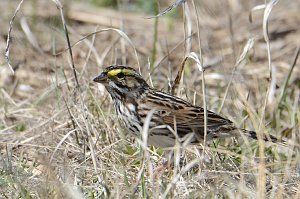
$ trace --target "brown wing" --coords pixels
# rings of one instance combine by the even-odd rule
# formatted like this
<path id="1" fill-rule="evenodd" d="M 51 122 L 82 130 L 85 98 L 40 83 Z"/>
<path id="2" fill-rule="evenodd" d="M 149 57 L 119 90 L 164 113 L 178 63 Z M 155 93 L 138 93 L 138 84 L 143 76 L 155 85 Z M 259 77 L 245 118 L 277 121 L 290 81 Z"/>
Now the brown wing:
<path id="1" fill-rule="evenodd" d="M 196 133 L 197 137 L 202 138 L 204 134 L 204 109 L 200 107 L 193 106 L 193 105 L 179 98 L 160 92 L 156 92 L 149 95 L 143 99 L 143 107 L 153 107 L 155 110 L 152 120 L 157 123 L 166 124 L 173 128 L 176 121 L 176 128 L 178 136 L 182 137 L 188 133 L 192 132 Z M 210 111 L 207 111 L 207 127 L 208 133 L 212 137 L 226 136 L 230 135 L 230 131 L 236 129 L 234 125 L 231 121 L 220 116 Z"/>

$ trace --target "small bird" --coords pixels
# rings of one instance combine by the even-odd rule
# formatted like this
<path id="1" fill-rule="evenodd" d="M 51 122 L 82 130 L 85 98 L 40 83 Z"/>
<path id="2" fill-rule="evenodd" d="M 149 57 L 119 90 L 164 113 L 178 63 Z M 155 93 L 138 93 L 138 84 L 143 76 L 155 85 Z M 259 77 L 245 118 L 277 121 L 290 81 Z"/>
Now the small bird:
<path id="1" fill-rule="evenodd" d="M 152 115 L 151 120 L 147 124 L 149 125 L 148 136 L 148 144 L 156 147 L 165 148 L 173 147 L 176 142 L 183 143 L 188 140 L 189 144 L 201 143 L 204 138 L 204 109 L 177 97 L 151 88 L 139 73 L 134 69 L 130 67 L 118 65 L 112 65 L 104 69 L 102 73 L 92 80 L 96 82 L 104 85 L 113 100 L 116 111 L 119 119 L 123 122 L 129 133 L 136 137 L 141 137 L 141 130 L 145 122 L 147 116 L 151 111 Z M 207 111 L 207 135 L 206 140 L 210 140 L 214 138 L 218 138 L 236 136 L 243 134 L 254 139 L 258 139 L 256 132 L 237 128 L 233 122 L 211 111 Z M 276 138 L 272 136 L 262 138 L 266 141 L 277 142 Z"/>

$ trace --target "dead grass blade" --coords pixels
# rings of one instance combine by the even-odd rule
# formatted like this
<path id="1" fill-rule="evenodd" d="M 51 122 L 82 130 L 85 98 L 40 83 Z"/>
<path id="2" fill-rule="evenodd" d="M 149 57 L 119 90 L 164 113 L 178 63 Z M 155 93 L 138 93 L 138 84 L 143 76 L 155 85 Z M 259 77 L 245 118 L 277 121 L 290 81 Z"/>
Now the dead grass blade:
<path id="1" fill-rule="evenodd" d="M 289 69 L 284 81 L 282 89 L 280 96 L 280 101 L 279 99 L 278 106 L 279 108 L 283 106 L 283 102 L 284 102 L 286 98 L 286 94 L 288 86 L 289 81 L 291 77 L 293 71 L 297 62 L 300 51 L 300 43 L 299 45 L 295 52 L 293 57 L 292 62 Z"/>
<path id="2" fill-rule="evenodd" d="M 186 0 L 178 0 L 162 12 L 156 15 L 157 16 L 145 17 L 147 19 L 151 19 L 153 18 L 162 16 L 166 14 L 175 8 L 186 2 Z"/>
<path id="3" fill-rule="evenodd" d="M 56 146 L 51 156 L 49 161 L 49 165 L 51 165 L 51 163 L 53 160 L 54 156 L 56 153 L 56 152 L 67 138 L 74 132 L 76 132 L 76 130 L 74 129 L 70 131 L 60 140 L 60 141 Z"/>
<path id="4" fill-rule="evenodd" d="M 184 16 L 184 37 L 186 42 L 185 43 L 185 54 L 189 54 L 191 52 L 191 48 L 192 44 L 191 45 L 192 29 L 192 25 L 191 12 L 189 8 L 188 4 L 184 4 L 183 8 Z"/>
<path id="5" fill-rule="evenodd" d="M 262 4 L 257 6 L 254 7 L 254 9 L 253 7 L 249 13 L 249 20 L 251 24 L 253 20 L 252 19 L 252 13 L 258 10 L 261 10 L 266 8 L 266 4 Z"/>
<path id="6" fill-rule="evenodd" d="M 169 198 L 167 197 L 170 191 L 175 184 L 176 186 L 177 181 L 179 180 L 182 175 L 190 170 L 195 166 L 199 164 L 200 161 L 201 163 L 201 159 L 199 158 L 195 158 L 197 159 L 193 159 L 192 161 L 185 165 L 183 169 L 181 169 L 181 170 L 178 174 L 173 176 L 173 178 L 172 178 L 170 183 L 167 185 L 166 189 L 161 198 Z"/>
<path id="7" fill-rule="evenodd" d="M 116 32 L 128 42 L 133 49 L 136 57 L 137 63 L 140 69 L 140 65 L 138 57 L 137 51 L 134 44 L 133 43 L 127 35 L 122 31 L 118 29 L 114 28 L 106 28 L 108 29 L 104 29 L 90 33 L 91 34 L 88 34 L 73 44 L 68 47 L 68 48 L 63 50 L 60 52 L 54 55 L 57 55 L 55 56 L 62 54 L 62 53 L 70 48 L 74 47 L 75 46 L 85 39 L 96 34 L 109 31 L 114 31 Z"/>
<path id="8" fill-rule="evenodd" d="M 177 88 L 180 82 L 184 68 L 186 60 L 187 62 L 188 57 L 185 57 L 185 58 L 181 63 L 177 74 L 176 77 L 171 86 L 171 94 L 174 95 L 175 91 Z"/>
<path id="9" fill-rule="evenodd" d="M 219 110 L 218 108 L 218 113 L 220 113 L 223 107 L 228 94 L 229 89 L 232 83 L 233 79 L 235 73 L 237 68 L 245 58 L 249 51 L 253 48 L 254 42 L 254 38 L 249 38 L 245 46 L 244 47 L 242 54 L 240 55 L 233 68 L 229 82 L 226 88 L 225 93 L 223 98 Z"/>
<path id="10" fill-rule="evenodd" d="M 151 60 L 150 65 L 150 69 L 153 69 L 156 59 L 157 53 L 157 48 L 158 32 L 158 19 L 160 18 L 156 17 L 154 20 L 154 31 L 153 35 L 152 50 Z M 157 1 L 154 7 L 155 13 L 156 15 L 158 12 L 158 3 Z"/>
<path id="11" fill-rule="evenodd" d="M 75 130 L 75 135 L 76 141 L 79 146 L 81 146 L 80 142 L 79 141 L 78 132 L 77 132 L 75 120 L 67 103 L 66 99 L 63 97 L 62 97 L 65 104 L 65 106 L 68 112 L 73 128 L 74 132 Z"/>
<path id="12" fill-rule="evenodd" d="M 268 19 L 273 7 L 277 4 L 278 0 L 272 0 L 267 4 L 264 12 L 263 23 L 263 33 L 266 44 L 267 44 L 268 62 L 269 69 L 270 83 L 269 87 L 267 91 L 265 100 L 262 111 L 261 116 L 258 133 L 259 157 L 258 175 L 261 177 L 257 179 L 257 190 L 260 198 L 265 198 L 266 190 L 266 181 L 267 183 L 266 174 L 266 168 L 264 154 L 265 148 L 265 144 L 262 138 L 263 134 L 262 129 L 262 125 L 264 120 L 267 103 L 272 101 L 272 96 L 269 95 L 274 91 L 271 90 L 275 89 L 273 84 L 271 83 L 273 78 L 272 73 L 272 65 L 271 54 L 270 43 L 268 33 Z"/>
<path id="13" fill-rule="evenodd" d="M 140 144 L 143 156 L 143 162 L 140 167 L 138 175 L 138 179 L 137 182 L 138 182 L 142 179 L 145 168 L 145 163 L 147 158 L 149 161 L 149 157 L 150 155 L 148 151 L 148 139 L 149 125 L 152 118 L 153 114 L 155 110 L 153 109 L 151 110 L 150 110 L 146 117 L 144 124 L 142 128 L 143 129 L 140 129 L 142 137 L 141 138 L 143 139 L 139 140 L 138 138 L 139 145 Z M 152 165 L 149 165 L 150 171 L 150 178 L 153 179 L 153 170 L 151 166 Z"/>
<path id="14" fill-rule="evenodd" d="M 9 28 L 7 36 L 7 40 L 5 52 L 5 58 L 8 65 L 12 73 L 14 74 L 14 70 L 10 63 L 10 58 L 9 54 L 10 52 L 11 36 L 11 32 L 13 27 L 13 23 L 17 14 L 20 9 L 23 2 L 23 0 L 21 0 L 16 9 L 14 13 L 12 18 L 11 19 L 9 24 Z"/>
<path id="15" fill-rule="evenodd" d="M 271 83 L 273 80 L 272 65 L 271 50 L 269 38 L 268 29 L 268 20 L 271 12 L 273 8 L 278 2 L 278 0 L 271 0 L 267 5 L 264 12 L 263 21 L 263 33 L 265 41 L 267 45 L 268 61 L 269 71 L 270 75 L 270 85 L 267 99 L 269 104 L 273 101 L 274 96 L 272 95 L 271 94 L 275 92 L 276 81 L 275 84 L 273 84 Z"/>
<path id="16" fill-rule="evenodd" d="M 63 6 L 59 0 L 52 0 L 56 5 L 60 12 L 61 17 L 64 29 L 67 42 L 69 52 L 72 68 L 76 83 L 76 87 L 79 88 L 80 86 L 79 87 L 79 82 L 77 76 L 75 65 L 73 58 L 73 54 L 70 42 L 68 31 L 65 19 L 63 12 Z"/>
<path id="17" fill-rule="evenodd" d="M 33 47 L 36 50 L 41 53 L 44 51 L 40 48 L 40 47 L 38 43 L 36 38 L 30 29 L 30 28 L 25 17 L 22 17 L 20 21 L 20 23 L 21 27 L 27 38 L 29 42 Z"/>
<path id="18" fill-rule="evenodd" d="M 193 3 L 194 11 L 196 16 L 197 32 L 198 41 L 199 55 L 201 59 L 202 60 L 203 60 L 202 55 L 201 43 L 200 30 L 200 21 L 199 12 L 196 5 L 195 4 L 195 0 L 193 0 L 192 3 Z M 203 63 L 202 64 L 203 66 Z"/>
<path id="19" fill-rule="evenodd" d="M 244 47 L 243 51 L 239 58 L 236 62 L 235 65 L 238 66 L 245 58 L 249 51 L 253 48 L 255 39 L 254 38 L 250 38 L 247 42 L 245 46 Z"/>
<path id="20" fill-rule="evenodd" d="M 87 53 L 89 54 L 93 53 L 97 65 L 102 65 L 104 57 L 105 57 L 107 53 L 102 53 L 102 54 L 100 57 L 98 54 L 95 47 L 94 46 L 95 39 L 95 35 L 93 36 L 91 41 L 89 40 L 84 40 L 85 43 L 89 49 L 90 52 Z M 74 35 L 74 34 L 78 34 L 73 28 L 68 26 L 70 32 Z M 96 32 L 98 29 L 98 25 L 95 29 Z M 56 54 L 54 55 L 58 55 L 62 53 L 60 52 Z M 90 56 L 91 55 L 87 56 L 87 61 Z M 81 39 L 82 36 L 83 35 L 79 35 Z M 82 71 L 84 71 L 83 69 Z"/>

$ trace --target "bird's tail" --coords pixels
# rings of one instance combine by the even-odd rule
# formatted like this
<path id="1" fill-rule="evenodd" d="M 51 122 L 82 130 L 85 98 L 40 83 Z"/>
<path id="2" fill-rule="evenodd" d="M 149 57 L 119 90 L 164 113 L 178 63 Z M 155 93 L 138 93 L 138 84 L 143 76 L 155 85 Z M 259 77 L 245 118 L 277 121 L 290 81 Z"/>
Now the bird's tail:
<path id="1" fill-rule="evenodd" d="M 286 141 L 282 140 L 280 140 L 274 136 L 270 135 L 263 135 L 263 140 L 265 141 L 274 143 L 279 144 L 285 145 L 286 143 Z M 251 131 L 243 129 L 240 130 L 247 136 L 253 139 L 258 140 L 258 137 L 256 132 L 255 131 Z"/>

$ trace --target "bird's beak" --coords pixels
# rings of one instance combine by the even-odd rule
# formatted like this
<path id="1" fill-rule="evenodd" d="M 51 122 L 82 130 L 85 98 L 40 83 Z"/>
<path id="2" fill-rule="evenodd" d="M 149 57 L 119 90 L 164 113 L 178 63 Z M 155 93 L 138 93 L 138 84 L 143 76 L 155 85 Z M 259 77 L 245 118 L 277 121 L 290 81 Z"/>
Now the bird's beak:
<path id="1" fill-rule="evenodd" d="M 101 73 L 101 74 L 94 78 L 93 81 L 98 83 L 102 83 L 102 84 L 106 83 L 107 79 L 107 75 L 105 73 Z"/>

